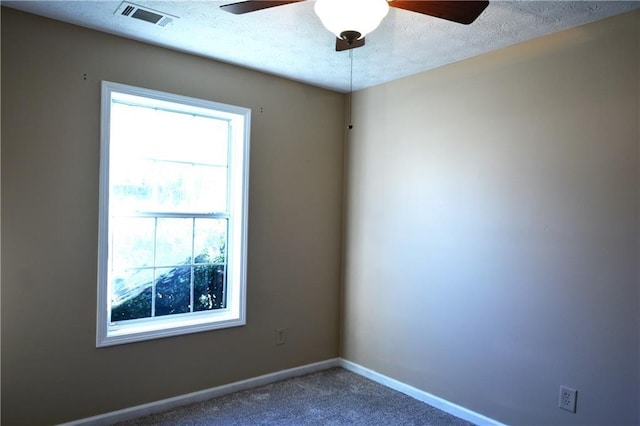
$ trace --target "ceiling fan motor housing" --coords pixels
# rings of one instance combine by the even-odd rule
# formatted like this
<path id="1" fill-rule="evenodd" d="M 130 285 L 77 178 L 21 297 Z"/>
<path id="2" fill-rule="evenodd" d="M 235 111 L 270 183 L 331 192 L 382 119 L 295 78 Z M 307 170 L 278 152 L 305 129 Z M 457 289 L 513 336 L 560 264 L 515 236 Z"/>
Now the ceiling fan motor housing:
<path id="1" fill-rule="evenodd" d="M 340 37 L 341 39 L 346 41 L 348 45 L 352 45 L 354 42 L 362 37 L 361 33 L 357 31 L 348 30 L 340 33 Z"/>

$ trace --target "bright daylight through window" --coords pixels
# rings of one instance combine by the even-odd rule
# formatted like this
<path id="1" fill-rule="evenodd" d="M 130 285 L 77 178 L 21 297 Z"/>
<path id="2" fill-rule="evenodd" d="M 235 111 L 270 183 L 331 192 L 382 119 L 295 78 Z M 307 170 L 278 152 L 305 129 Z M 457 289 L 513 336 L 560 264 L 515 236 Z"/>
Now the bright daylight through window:
<path id="1" fill-rule="evenodd" d="M 250 109 L 107 82 L 102 83 L 102 131 L 101 140 L 97 347 L 240 325 L 245 323 L 245 293 Z"/>

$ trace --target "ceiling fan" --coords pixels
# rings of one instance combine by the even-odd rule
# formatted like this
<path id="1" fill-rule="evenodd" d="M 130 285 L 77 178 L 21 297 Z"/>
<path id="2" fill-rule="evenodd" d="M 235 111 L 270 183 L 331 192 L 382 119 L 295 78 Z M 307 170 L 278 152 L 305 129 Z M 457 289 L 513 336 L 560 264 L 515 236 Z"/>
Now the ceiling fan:
<path id="1" fill-rule="evenodd" d="M 390 6 L 467 25 L 473 22 L 484 10 L 488 5 L 490 1 L 461 1 L 417 0 L 411 1 L 389 0 L 316 0 L 315 11 L 326 28 L 336 35 L 336 51 L 347 50 L 363 46 L 365 42 L 364 36 L 375 29 L 386 15 Z M 266 0 L 248 0 L 220 6 L 222 10 L 235 14 L 243 14 L 260 10 L 299 2 L 304 0 L 278 0 L 274 1 Z"/>

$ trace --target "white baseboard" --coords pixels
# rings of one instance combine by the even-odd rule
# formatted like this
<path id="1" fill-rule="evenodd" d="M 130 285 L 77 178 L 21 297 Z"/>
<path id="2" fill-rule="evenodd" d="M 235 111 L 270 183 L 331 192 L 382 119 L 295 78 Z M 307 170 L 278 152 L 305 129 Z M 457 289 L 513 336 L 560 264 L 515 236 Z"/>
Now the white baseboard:
<path id="1" fill-rule="evenodd" d="M 485 416 L 421 390 L 352 362 L 344 359 L 340 359 L 340 366 L 346 369 L 390 388 L 398 391 L 450 414 L 478 425 L 487 426 L 505 426 L 504 424 Z"/>
<path id="2" fill-rule="evenodd" d="M 111 412 L 66 423 L 59 426 L 104 426 L 119 422 L 168 410 L 178 407 L 257 387 L 335 367 L 341 367 L 414 398 L 455 416 L 479 425 L 494 426 L 506 426 L 499 422 L 416 388 L 352 362 L 341 358 L 336 358 L 289 369 L 199 391 L 153 402 Z"/>
<path id="3" fill-rule="evenodd" d="M 334 367 L 340 367 L 340 358 L 335 358 L 260 376 L 216 387 L 153 402 L 111 412 L 62 424 L 61 426 L 104 426 L 119 422 L 168 410 L 178 407 L 218 397 L 232 393 L 249 389 L 287 379 L 304 375 Z"/>

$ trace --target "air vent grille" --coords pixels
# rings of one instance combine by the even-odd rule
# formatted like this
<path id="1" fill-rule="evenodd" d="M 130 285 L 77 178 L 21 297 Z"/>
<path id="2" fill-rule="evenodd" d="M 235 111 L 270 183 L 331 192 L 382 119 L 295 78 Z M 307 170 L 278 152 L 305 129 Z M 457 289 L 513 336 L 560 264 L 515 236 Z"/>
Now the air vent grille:
<path id="1" fill-rule="evenodd" d="M 136 9 L 133 6 L 127 5 L 121 15 L 128 16 Z"/>
<path id="2" fill-rule="evenodd" d="M 128 2 L 127 1 L 121 3 L 114 13 L 114 14 L 137 19 L 156 25 L 164 27 L 170 23 L 179 17 L 172 15 Z"/>

